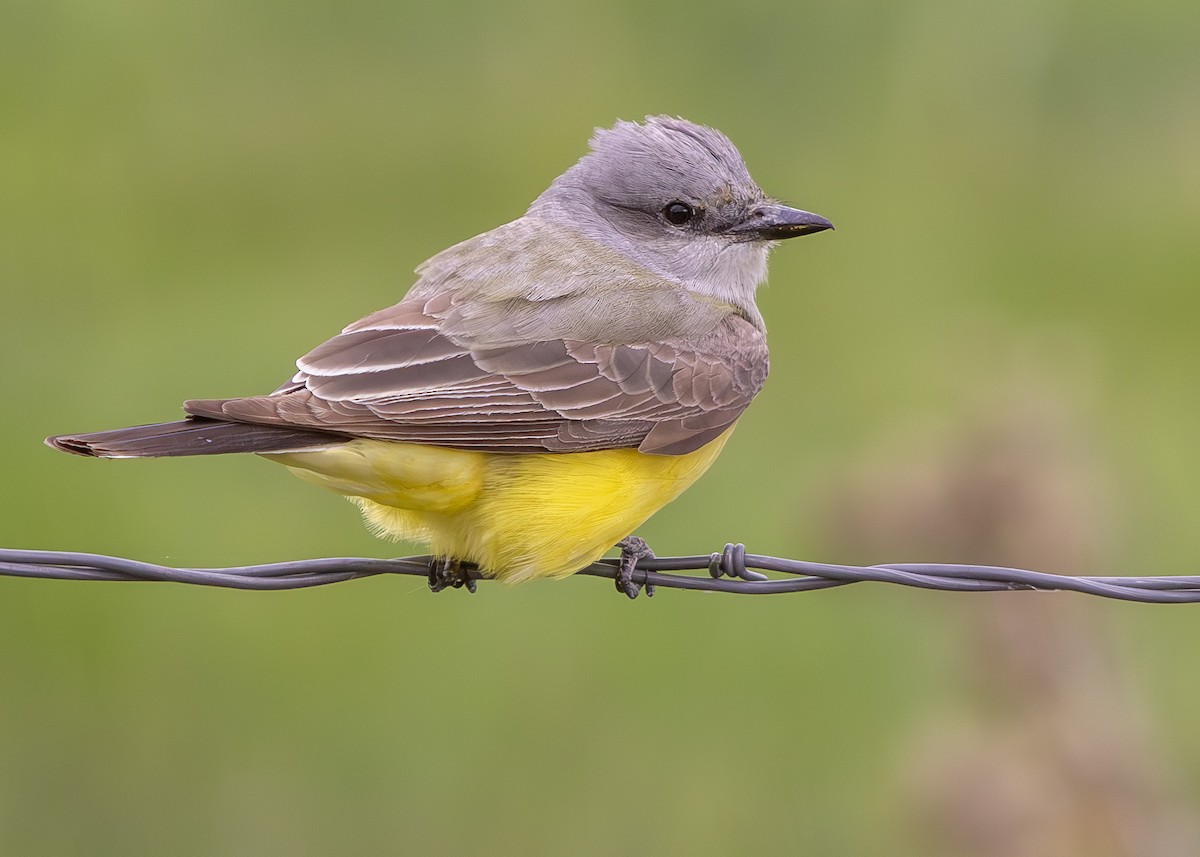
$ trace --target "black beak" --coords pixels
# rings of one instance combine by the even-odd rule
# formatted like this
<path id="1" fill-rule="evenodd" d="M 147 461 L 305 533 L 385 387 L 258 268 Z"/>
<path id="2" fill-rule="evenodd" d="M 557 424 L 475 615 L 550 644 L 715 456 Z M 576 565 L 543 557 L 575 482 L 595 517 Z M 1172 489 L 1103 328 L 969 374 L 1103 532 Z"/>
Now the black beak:
<path id="1" fill-rule="evenodd" d="M 757 205 L 746 220 L 732 227 L 727 231 L 752 239 L 776 241 L 834 229 L 834 225 L 827 219 L 814 213 L 792 208 L 776 202 L 767 202 Z"/>

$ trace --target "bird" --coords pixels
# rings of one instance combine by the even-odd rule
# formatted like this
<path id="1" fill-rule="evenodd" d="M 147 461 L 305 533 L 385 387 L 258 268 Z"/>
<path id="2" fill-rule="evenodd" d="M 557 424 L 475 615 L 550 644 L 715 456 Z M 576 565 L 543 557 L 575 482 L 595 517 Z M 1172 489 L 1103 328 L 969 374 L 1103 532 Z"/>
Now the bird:
<path id="1" fill-rule="evenodd" d="M 511 582 L 568 576 L 620 547 L 617 590 L 634 599 L 641 588 L 631 580 L 637 562 L 654 554 L 633 531 L 702 476 L 721 452 L 739 418 L 764 385 L 769 367 L 765 322 L 754 300 L 772 248 L 780 241 L 832 229 L 829 219 L 770 198 L 755 184 L 736 146 L 720 131 L 676 117 L 657 115 L 594 130 L 587 153 L 551 183 L 519 218 L 435 254 L 416 269 L 416 280 L 399 302 L 356 321 L 300 358 L 291 379 L 267 395 L 186 401 L 184 420 L 46 438 L 49 447 L 73 454 L 113 459 L 254 453 L 357 503 L 369 529 L 384 537 L 429 545 L 431 589 L 474 587 L 477 576 Z"/>

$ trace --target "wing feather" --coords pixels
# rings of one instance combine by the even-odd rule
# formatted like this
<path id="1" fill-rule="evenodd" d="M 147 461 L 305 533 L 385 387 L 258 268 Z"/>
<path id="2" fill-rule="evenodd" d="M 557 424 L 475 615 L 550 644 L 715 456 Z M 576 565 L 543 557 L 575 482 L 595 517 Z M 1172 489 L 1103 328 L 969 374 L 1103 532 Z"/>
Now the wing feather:
<path id="1" fill-rule="evenodd" d="M 321 429 L 347 435 L 502 452 L 559 452 L 622 448 L 677 455 L 696 450 L 730 427 L 765 382 L 767 362 L 765 339 L 758 328 L 731 310 L 706 334 L 696 339 L 668 338 L 659 342 L 601 343 L 562 338 L 500 345 L 482 343 L 456 332 L 439 317 L 453 310 L 453 301 L 436 295 L 406 301 L 359 321 L 297 361 L 301 372 L 271 395 L 235 399 L 190 401 L 184 407 L 189 414 L 258 424 Z"/>

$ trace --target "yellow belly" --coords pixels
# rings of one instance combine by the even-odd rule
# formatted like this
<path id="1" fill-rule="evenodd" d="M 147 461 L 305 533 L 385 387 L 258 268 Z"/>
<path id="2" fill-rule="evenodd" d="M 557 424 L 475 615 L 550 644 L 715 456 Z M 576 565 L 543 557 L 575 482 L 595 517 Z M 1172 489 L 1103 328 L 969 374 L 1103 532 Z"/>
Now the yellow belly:
<path id="1" fill-rule="evenodd" d="M 428 544 L 433 553 L 476 563 L 484 574 L 511 582 L 568 575 L 595 561 L 703 474 L 721 451 L 732 429 L 700 449 L 683 456 L 648 455 L 629 449 L 560 454 L 498 454 L 362 439 L 325 450 L 264 456 L 284 464 L 301 478 L 345 495 L 359 505 L 368 524 L 381 536 Z"/>

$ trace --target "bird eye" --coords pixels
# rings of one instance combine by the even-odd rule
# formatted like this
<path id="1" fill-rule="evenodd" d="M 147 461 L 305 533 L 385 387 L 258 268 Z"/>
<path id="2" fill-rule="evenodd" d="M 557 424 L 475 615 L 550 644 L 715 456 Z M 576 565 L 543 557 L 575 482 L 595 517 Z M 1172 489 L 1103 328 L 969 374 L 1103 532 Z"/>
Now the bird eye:
<path id="1" fill-rule="evenodd" d="M 695 217 L 696 213 L 695 209 L 690 205 L 681 201 L 673 201 L 665 206 L 662 210 L 663 217 L 670 223 L 677 226 L 681 226 L 689 222 Z"/>

